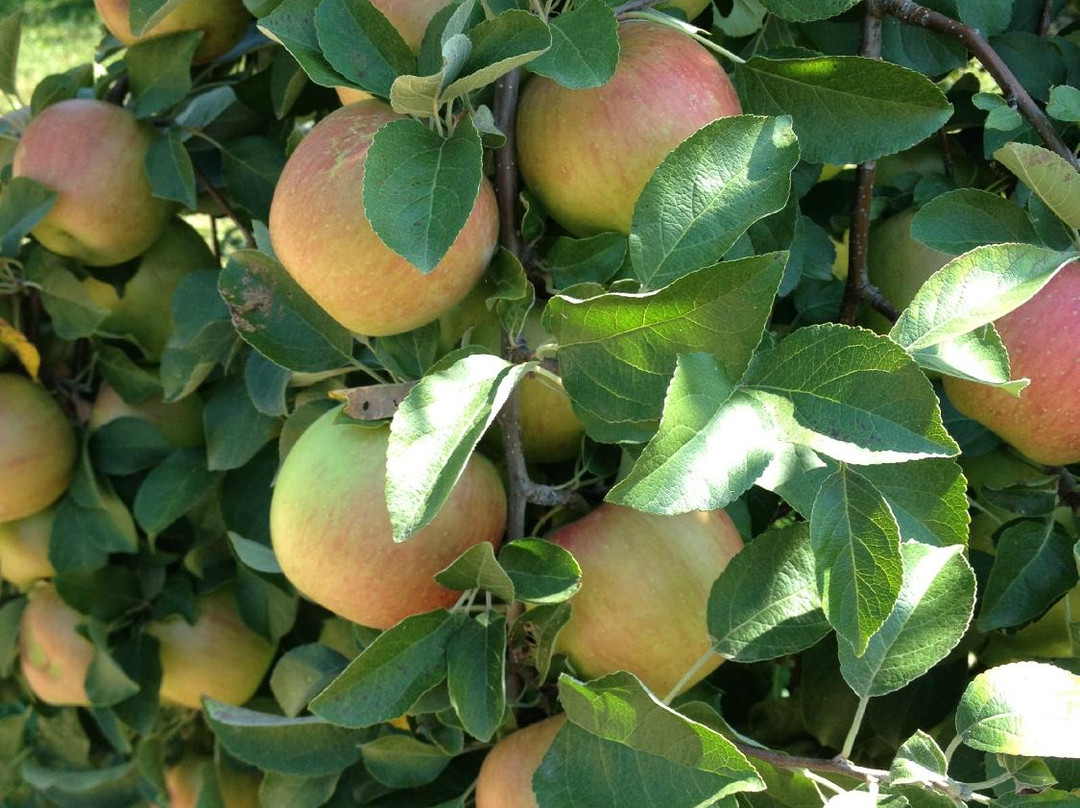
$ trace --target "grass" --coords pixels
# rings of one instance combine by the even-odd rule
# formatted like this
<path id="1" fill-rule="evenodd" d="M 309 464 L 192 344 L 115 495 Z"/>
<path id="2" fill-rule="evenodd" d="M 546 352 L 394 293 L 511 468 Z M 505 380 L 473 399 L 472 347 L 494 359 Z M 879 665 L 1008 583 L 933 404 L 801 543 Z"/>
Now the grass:
<path id="1" fill-rule="evenodd" d="M 0 18 L 21 9 L 23 13 L 23 26 L 18 68 L 18 91 L 23 102 L 29 103 L 34 87 L 47 75 L 64 71 L 79 64 L 92 61 L 103 31 L 92 0 L 0 0 Z M 5 110 L 11 108 L 10 102 L 0 97 L 0 104 Z"/>

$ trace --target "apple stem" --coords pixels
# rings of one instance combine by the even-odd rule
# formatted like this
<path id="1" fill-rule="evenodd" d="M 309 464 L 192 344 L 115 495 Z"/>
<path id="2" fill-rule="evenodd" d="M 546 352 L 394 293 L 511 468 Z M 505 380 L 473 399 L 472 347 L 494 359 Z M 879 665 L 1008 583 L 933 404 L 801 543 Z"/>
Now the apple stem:
<path id="1" fill-rule="evenodd" d="M 1052 123 L 1001 57 L 976 30 L 945 15 L 920 5 L 912 0 L 867 0 L 868 14 L 874 14 L 880 20 L 881 15 L 888 14 L 908 25 L 921 28 L 952 38 L 965 46 L 992 76 L 1002 90 L 1006 98 L 1029 122 L 1049 149 L 1063 157 L 1076 170 L 1080 173 L 1080 163 L 1058 134 Z"/>

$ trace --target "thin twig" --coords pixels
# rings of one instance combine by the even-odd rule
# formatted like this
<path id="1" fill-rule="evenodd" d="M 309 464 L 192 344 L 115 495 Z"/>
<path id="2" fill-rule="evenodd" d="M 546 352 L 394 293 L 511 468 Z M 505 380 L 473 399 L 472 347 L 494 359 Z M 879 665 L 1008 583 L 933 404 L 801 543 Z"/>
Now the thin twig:
<path id="1" fill-rule="evenodd" d="M 205 175 L 198 167 L 194 166 L 195 176 L 218 206 L 224 215 L 231 219 L 237 228 L 242 234 L 248 247 L 254 249 L 257 245 L 253 234 L 230 204 L 213 185 Z"/>
<path id="2" fill-rule="evenodd" d="M 868 0 L 867 6 L 873 6 L 880 12 L 889 14 L 904 23 L 938 33 L 958 41 L 966 47 L 992 76 L 1004 93 L 1007 100 L 1027 119 L 1047 147 L 1067 160 L 1079 172 L 1080 162 L 1060 137 L 1049 119 L 1000 56 L 978 32 L 956 20 L 920 5 L 912 0 Z"/>
<path id="3" fill-rule="evenodd" d="M 515 69 L 501 78 L 496 84 L 494 113 L 496 125 L 505 136 L 505 144 L 495 153 L 496 173 L 496 190 L 500 213 L 500 240 L 502 245 L 520 259 L 522 255 L 522 243 L 519 227 L 520 218 L 519 209 L 518 175 L 516 157 L 516 115 L 521 76 L 521 69 Z"/>
<path id="4" fill-rule="evenodd" d="M 761 760 L 781 769 L 801 769 L 838 774 L 866 782 L 873 780 L 880 781 L 887 780 L 890 774 L 887 770 L 876 769 L 860 766 L 844 758 L 822 759 L 796 756 L 733 739 L 729 739 L 744 755 Z"/>
<path id="5" fill-rule="evenodd" d="M 1052 19 L 1052 14 L 1053 0 L 1045 0 L 1041 14 L 1037 34 L 1044 37 L 1048 32 Z"/>

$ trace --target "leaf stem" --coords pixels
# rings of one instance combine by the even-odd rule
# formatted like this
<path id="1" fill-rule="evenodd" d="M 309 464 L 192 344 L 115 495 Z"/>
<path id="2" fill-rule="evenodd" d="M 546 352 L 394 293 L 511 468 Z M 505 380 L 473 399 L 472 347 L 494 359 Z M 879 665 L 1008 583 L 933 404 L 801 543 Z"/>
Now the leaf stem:
<path id="1" fill-rule="evenodd" d="M 699 33 L 701 29 L 664 13 L 650 10 L 625 12 L 619 16 L 625 20 L 636 19 L 654 22 L 674 29 L 688 36 L 707 48 L 737 64 L 745 64 L 746 60 L 731 52 Z"/>
<path id="2" fill-rule="evenodd" d="M 708 651 L 700 657 L 682 677 L 665 697 L 662 702 L 666 705 L 670 705 L 673 700 L 685 689 L 688 684 L 717 653 L 711 644 Z"/>
<path id="3" fill-rule="evenodd" d="M 207 193 L 219 207 L 224 215 L 228 217 L 242 234 L 248 248 L 255 249 L 257 245 L 253 233 L 241 219 L 236 211 L 200 169 L 193 164 L 194 174 Z"/>
<path id="4" fill-rule="evenodd" d="M 869 702 L 869 696 L 862 696 L 840 754 L 841 758 L 849 758 L 854 747 L 858 733 L 861 728 Z"/>
<path id="5" fill-rule="evenodd" d="M 945 754 L 946 763 L 951 762 L 952 757 L 955 753 L 962 743 L 962 738 L 960 734 L 957 734 L 947 747 L 944 754 Z"/>
<path id="6" fill-rule="evenodd" d="M 972 791 L 977 791 L 986 789 L 990 789 L 1009 781 L 1013 779 L 1013 774 L 1009 772 L 1005 772 L 997 776 L 983 781 L 972 783 L 963 783 L 963 786 Z"/>

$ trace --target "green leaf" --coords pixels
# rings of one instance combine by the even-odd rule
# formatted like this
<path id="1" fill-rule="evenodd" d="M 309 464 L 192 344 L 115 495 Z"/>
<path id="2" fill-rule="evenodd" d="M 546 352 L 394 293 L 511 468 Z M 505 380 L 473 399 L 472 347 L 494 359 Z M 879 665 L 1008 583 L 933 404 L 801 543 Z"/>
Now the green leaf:
<path id="1" fill-rule="evenodd" d="M 679 354 L 701 351 L 716 355 L 729 379 L 739 379 L 762 335 L 783 270 L 785 254 L 780 253 L 727 262 L 695 272 L 658 291 L 638 294 L 613 293 L 582 300 L 566 295 L 551 299 L 547 307 L 550 329 L 558 339 L 560 369 L 565 387 L 590 436 L 601 442 L 647 441 L 656 429 L 662 413 L 665 394 Z"/>
<path id="2" fill-rule="evenodd" d="M 805 0 L 758 0 L 764 7 L 773 13 L 784 19 L 797 22 L 801 22 L 831 18 L 836 16 L 857 4 L 859 0 L 813 0 L 809 2 Z"/>
<path id="3" fill-rule="evenodd" d="M 975 574 L 963 556 L 963 547 L 958 545 L 938 548 L 915 542 L 906 542 L 901 548 L 903 559 L 903 579 L 895 607 L 879 631 L 871 637 L 863 655 L 857 657 L 851 643 L 843 639 L 838 645 L 842 676 L 861 698 L 881 696 L 899 690 L 927 672 L 950 653 L 964 635 L 972 617 L 975 600 Z"/>
<path id="4" fill-rule="evenodd" d="M 279 144 L 265 137 L 254 135 L 231 140 L 223 144 L 221 153 L 224 179 L 234 201 L 260 221 L 267 221 L 276 184 L 286 161 L 284 150 Z"/>
<path id="5" fill-rule="evenodd" d="M 892 329 L 889 336 L 910 353 L 916 354 L 971 332 L 1017 308 L 1037 293 L 1069 259 L 1068 255 L 1028 245 L 1003 244 L 977 248 L 951 261 L 926 281 Z"/>
<path id="6" fill-rule="evenodd" d="M 49 213 L 56 201 L 57 193 L 29 178 L 20 176 L 13 178 L 5 184 L 0 200 L 0 256 L 12 258 L 17 255 L 23 240 L 38 223 Z"/>
<path id="7" fill-rule="evenodd" d="M 132 45 L 128 50 L 125 57 L 134 102 L 134 112 L 139 117 L 148 117 L 162 113 L 184 98 L 192 88 L 191 69 L 192 60 L 203 36 L 202 31 L 187 31 L 158 37 Z"/>
<path id="8" fill-rule="evenodd" d="M 484 21 L 467 33 L 472 45 L 471 51 L 460 71 L 461 77 L 453 81 L 442 93 L 442 102 L 449 102 L 458 97 L 470 93 L 496 81 L 499 77 L 531 61 L 551 47 L 552 37 L 548 26 L 544 20 L 529 12 L 517 9 L 512 9 Z"/>
<path id="9" fill-rule="evenodd" d="M 344 670 L 348 663 L 348 659 L 337 651 L 318 643 L 312 643 L 291 648 L 276 664 L 270 678 L 270 686 L 275 698 L 287 716 L 296 717 L 307 707 L 308 703 Z"/>
<path id="10" fill-rule="evenodd" d="M 447 648 L 447 678 L 451 702 L 465 730 L 483 743 L 489 741 L 501 724 L 506 710 L 506 666 L 507 630 L 506 617 L 490 612 L 486 612 L 461 624 L 450 639 Z"/>
<path id="11" fill-rule="evenodd" d="M 144 604 L 137 575 L 128 568 L 116 567 L 90 571 L 78 570 L 63 572 L 54 578 L 57 591 L 66 603 L 79 612 L 103 621 L 114 621 Z"/>
<path id="12" fill-rule="evenodd" d="M 967 25 L 977 29 L 984 38 L 1007 31 L 1012 20 L 1014 0 L 956 0 L 960 20 Z"/>
<path id="13" fill-rule="evenodd" d="M 259 28 L 271 38 L 283 45 L 296 60 L 314 83 L 328 88 L 351 83 L 333 68 L 323 54 L 316 27 L 316 12 L 322 0 L 284 0 L 273 12 L 259 20 Z"/>
<path id="14" fill-rule="evenodd" d="M 439 70 L 431 75 L 420 76 L 404 75 L 395 79 L 390 92 L 391 107 L 399 113 L 415 115 L 424 118 L 436 118 L 440 115 L 442 92 L 446 83 L 456 77 L 470 54 L 472 46 L 467 36 L 459 33 L 445 41 L 441 49 L 442 57 Z"/>
<path id="15" fill-rule="evenodd" d="M 519 656 L 527 657 L 538 672 L 539 682 L 546 680 L 550 671 L 559 634 L 571 618 L 572 607 L 569 601 L 558 603 L 540 605 L 528 610 L 522 617 L 515 622 L 512 631 L 512 643 L 517 654 L 523 646 L 525 651 Z"/>
<path id="16" fill-rule="evenodd" d="M 93 636 L 99 633 L 91 631 L 94 645 L 93 656 L 85 678 L 86 693 L 94 707 L 108 707 L 116 705 L 140 693 L 140 686 L 128 676 L 109 653 L 103 636 Z"/>
<path id="17" fill-rule="evenodd" d="M 287 391 L 293 377 L 291 371 L 276 364 L 257 351 L 251 351 L 244 366 L 244 377 L 246 390 L 257 411 L 266 416 L 284 416 L 288 415 Z"/>
<path id="18" fill-rule="evenodd" d="M 213 395 L 206 404 L 203 415 L 207 446 L 207 463 L 210 471 L 224 471 L 242 467 L 252 459 L 264 445 L 278 435 L 281 425 L 280 419 L 262 414 L 255 407 L 250 398 L 243 377 L 234 376 L 215 390 Z"/>
<path id="19" fill-rule="evenodd" d="M 552 744 L 532 779 L 538 803 L 545 805 L 573 805 L 577 808 L 619 808 L 632 805 L 663 806 L 667 808 L 697 808 L 736 793 L 761 790 L 766 787 L 749 761 L 724 737 L 701 724 L 690 721 L 659 702 L 630 674 L 618 673 L 584 684 L 564 675 L 559 682 L 560 699 L 569 719 Z"/>
<path id="20" fill-rule="evenodd" d="M 832 324 L 798 329 L 773 348 L 757 353 L 741 385 L 766 406 L 791 443 L 802 445 L 841 461 L 859 464 L 889 463 L 932 457 L 952 457 L 959 449 L 943 427 L 937 396 L 917 365 L 893 341 L 864 330 Z"/>
<path id="21" fill-rule="evenodd" d="M 539 539 L 526 538 L 507 543 L 499 552 L 499 562 L 514 585 L 516 599 L 529 603 L 540 604 L 560 603 L 569 599 L 581 588 L 581 568 L 570 552 L 551 542 Z"/>
<path id="22" fill-rule="evenodd" d="M 364 209 L 376 233 L 383 242 L 425 274 L 432 272 L 455 241 L 470 215 L 483 181 L 482 150 L 479 134 L 466 118 L 449 138 L 444 139 L 420 122 L 413 120 L 393 121 L 382 127 L 375 135 L 366 157 L 363 188 Z"/>
<path id="23" fill-rule="evenodd" d="M 1080 758 L 1080 734 L 1075 731 L 1080 722 L 1080 676 L 1049 664 L 1021 662 L 999 666 L 980 674 L 968 685 L 957 709 L 955 720 L 957 731 L 968 746 L 991 753 L 1043 757 Z"/>
<path id="24" fill-rule="evenodd" d="M 814 555 L 817 585 L 825 615 L 838 634 L 852 645 L 857 656 L 862 656 L 867 650 L 869 640 L 885 623 L 897 601 L 903 575 L 899 528 L 888 504 L 867 479 L 844 465 L 824 482 L 815 500 L 810 519 L 810 537 Z"/>
<path id="25" fill-rule="evenodd" d="M 316 777 L 310 777 L 291 775 L 271 771 L 265 773 L 259 788 L 259 804 L 264 808 L 320 808 L 328 803 L 336 790 L 340 777 L 339 772 Z"/>
<path id="26" fill-rule="evenodd" d="M 872 59 L 850 56 L 820 56 L 809 58 L 774 60 L 756 57 L 736 69 L 736 81 L 747 112 L 768 115 L 791 115 L 803 158 L 811 162 L 841 164 L 863 162 L 906 149 L 930 136 L 950 118 L 952 108 L 942 92 L 925 76 L 903 67 Z"/>
<path id="27" fill-rule="evenodd" d="M 446 677 L 446 649 L 450 639 L 463 618 L 440 610 L 407 618 L 375 639 L 309 706 L 313 713 L 337 725 L 356 728 L 372 726 L 392 720 L 407 712 L 422 695 L 440 683 Z"/>
<path id="28" fill-rule="evenodd" d="M 17 69 L 22 27 L 22 12 L 17 10 L 0 18 L 0 90 L 11 95 L 17 94 Z"/>
<path id="29" fill-rule="evenodd" d="M 1020 625 L 1038 617 L 1077 583 L 1077 570 L 1072 561 L 1074 541 L 1051 517 L 1040 520 L 1021 520 L 1008 523 L 997 535 L 994 563 L 982 594 L 977 625 L 981 633 Z"/>
<path id="30" fill-rule="evenodd" d="M 531 72 L 550 78 L 569 89 L 582 89 L 600 87 L 612 77 L 618 64 L 620 49 L 617 31 L 617 22 L 613 11 L 600 0 L 588 0 L 550 20 L 551 48 L 528 64 Z"/>
<path id="31" fill-rule="evenodd" d="M 241 250 L 231 254 L 225 268 L 220 274 L 219 285 L 221 296 L 229 306 L 237 333 L 257 350 L 276 364 L 294 371 L 316 373 L 346 366 L 352 361 L 353 336 L 313 301 L 274 258 L 254 250 Z"/>
<path id="32" fill-rule="evenodd" d="M 1074 123 L 1080 122 L 1080 89 L 1067 85 L 1061 85 L 1052 88 L 1049 102 L 1047 106 L 1047 113 L 1058 120 Z"/>
<path id="33" fill-rule="evenodd" d="M 149 147 L 144 162 L 146 174 L 150 180 L 154 196 L 179 203 L 189 210 L 195 210 L 197 202 L 194 168 L 190 157 L 183 143 L 184 133 L 181 129 L 173 127 L 163 136 L 154 141 Z"/>
<path id="34" fill-rule="evenodd" d="M 743 663 L 772 659 L 801 651 L 817 643 L 831 628 L 822 611 L 817 589 L 814 560 L 808 525 L 801 523 L 786 527 L 772 529 L 757 537 L 732 558 L 724 572 L 713 585 L 708 604 L 708 627 L 717 653 Z"/>
<path id="35" fill-rule="evenodd" d="M 31 758 L 23 763 L 17 770 L 27 785 L 60 808 L 114 808 L 118 806 L 137 805 L 145 799 L 139 788 L 140 780 L 138 769 L 131 762 L 111 767 L 81 771 L 73 771 L 48 768 L 36 762 Z"/>
<path id="36" fill-rule="evenodd" d="M 263 769 L 292 775 L 312 777 L 333 774 L 359 761 L 361 757 L 359 744 L 366 738 L 365 733 L 338 727 L 314 717 L 288 718 L 232 706 L 207 698 L 204 702 L 206 720 L 217 739 L 230 754 L 245 762 Z"/>
<path id="37" fill-rule="evenodd" d="M 958 189 L 934 198 L 915 215 L 911 225 L 911 236 L 935 250 L 957 255 L 984 245 L 1009 242 L 1038 243 L 1038 238 L 1025 211 L 1019 206 L 1000 196 L 976 189 Z"/>
<path id="38" fill-rule="evenodd" d="M 919 729 L 915 734 L 900 746 L 890 767 L 890 781 L 892 785 L 921 784 L 932 778 L 946 777 L 948 768 L 948 762 L 944 753 L 933 738 Z"/>
<path id="39" fill-rule="evenodd" d="M 324 0 L 315 11 L 315 23 L 318 39 L 323 55 L 333 68 L 351 83 L 384 98 L 389 97 L 391 85 L 398 76 L 411 73 L 415 70 L 416 58 L 395 27 L 370 0 Z"/>
<path id="40" fill-rule="evenodd" d="M 1020 143 L 1010 143 L 993 153 L 994 159 L 1001 163 L 1022 181 L 1066 224 L 1075 229 L 1080 227 L 1080 195 L 1077 191 L 1077 172 L 1064 158 L 1042 147 Z"/>
<path id="41" fill-rule="evenodd" d="M 53 329 L 61 339 L 74 340 L 91 336 L 110 314 L 109 310 L 96 304 L 85 287 L 72 271 L 74 262 L 39 248 L 34 251 L 25 266 L 26 277 L 40 286 L 42 304 L 52 320 Z"/>
<path id="42" fill-rule="evenodd" d="M 555 239 L 545 258 L 545 264 L 550 272 L 556 289 L 563 289 L 579 283 L 593 283 L 604 284 L 611 280 L 624 262 L 628 248 L 627 236 L 616 233 L 602 233 L 595 236 L 582 239 L 561 236 Z"/>
<path id="43" fill-rule="evenodd" d="M 511 580 L 495 557 L 494 548 L 490 542 L 482 542 L 469 548 L 449 566 L 435 575 L 435 580 L 445 588 L 457 591 L 466 591 L 474 589 L 484 589 L 507 603 L 514 601 L 514 587 Z"/>
<path id="44" fill-rule="evenodd" d="M 514 365 L 491 354 L 474 354 L 463 358 L 446 370 L 428 375 L 410 391 L 393 418 L 386 465 L 386 493 L 395 542 L 404 542 L 433 519 L 459 480 L 480 438 L 493 421 L 517 383 L 532 368 L 530 364 Z"/>
<path id="45" fill-rule="evenodd" d="M 153 537 L 157 535 L 195 506 L 201 498 L 213 488 L 219 478 L 219 474 L 208 470 L 206 452 L 201 449 L 182 449 L 174 452 L 146 476 L 139 488 L 134 501 L 134 516 L 140 527 Z"/>
<path id="46" fill-rule="evenodd" d="M 9 678 L 13 672 L 18 651 L 21 618 L 27 602 L 24 598 L 13 598 L 0 606 L 0 677 Z"/>
<path id="47" fill-rule="evenodd" d="M 629 242 L 635 277 L 647 288 L 659 288 L 698 269 L 714 264 L 754 222 L 785 207 L 790 191 L 790 173 L 799 160 L 799 149 L 788 117 L 764 118 L 741 115 L 719 119 L 701 128 L 671 151 L 652 175 L 636 202 Z"/>
<path id="48" fill-rule="evenodd" d="M 723 367 L 711 354 L 696 353 L 680 355 L 669 387 L 659 428 L 626 477 L 619 481 L 606 498 L 610 501 L 650 513 L 668 515 L 698 510 L 712 510 L 725 507 L 750 488 L 772 461 L 776 442 L 770 417 L 763 407 L 751 396 L 734 388 L 727 379 Z"/>
<path id="49" fill-rule="evenodd" d="M 451 761 L 451 757 L 434 745 L 421 741 L 409 735 L 393 734 L 380 737 L 363 745 L 362 750 L 365 770 L 376 780 L 386 786 L 397 789 L 421 786 L 431 782 L 439 776 Z"/>

